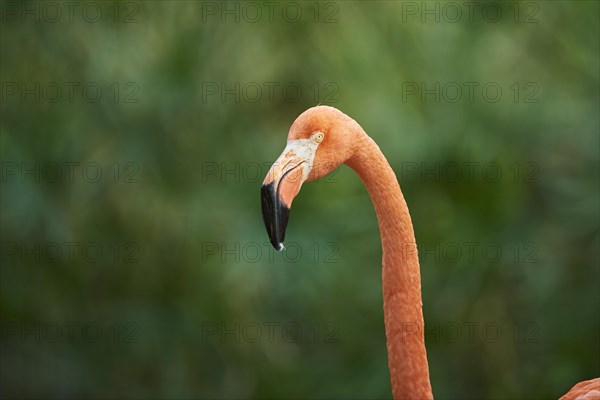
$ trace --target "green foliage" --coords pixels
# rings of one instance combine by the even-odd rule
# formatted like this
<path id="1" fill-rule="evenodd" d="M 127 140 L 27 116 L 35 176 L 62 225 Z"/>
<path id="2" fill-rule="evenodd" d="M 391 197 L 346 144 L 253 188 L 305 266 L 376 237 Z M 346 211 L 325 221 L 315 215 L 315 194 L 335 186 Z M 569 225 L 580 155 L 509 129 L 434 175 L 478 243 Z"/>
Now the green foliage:
<path id="1" fill-rule="evenodd" d="M 452 10 L 437 2 L 298 2 L 302 18 L 296 23 L 283 15 L 284 3 L 277 2 L 271 21 L 266 3 L 254 3 L 263 13 L 256 21 L 246 2 L 157 1 L 133 3 L 96 2 L 103 13 L 96 23 L 82 18 L 83 1 L 69 22 L 66 7 L 59 22 L 49 22 L 40 3 L 3 1 L 1 36 L 1 213 L 2 259 L 0 289 L 2 397 L 207 398 L 391 398 L 382 310 L 379 231 L 368 194 L 352 171 L 344 166 L 328 179 L 304 185 L 292 209 L 287 235 L 288 253 L 274 253 L 268 246 L 260 209 L 259 189 L 264 175 L 285 145 L 287 130 L 297 115 L 318 103 L 334 105 L 357 120 L 381 147 L 397 174 L 410 208 L 420 251 L 427 346 L 434 394 L 439 398 L 557 398 L 578 381 L 600 375 L 599 162 L 599 6 L 597 2 L 563 2 L 493 3 L 503 11 L 497 21 L 479 5 L 470 19 L 466 3 L 456 2 L 464 14 L 454 23 Z M 10 7 L 40 7 L 41 19 L 13 13 Z M 61 87 L 62 96 L 53 103 L 53 82 Z M 99 247 L 103 255 L 94 263 L 87 256 Z M 103 89 L 100 99 L 91 102 L 97 84 Z M 67 82 L 77 82 L 70 102 Z M 54 182 L 55 162 L 64 176 Z M 240 14 L 219 14 L 227 5 Z M 52 341 L 53 324 L 63 336 Z M 98 167 L 103 175 L 92 182 Z"/>

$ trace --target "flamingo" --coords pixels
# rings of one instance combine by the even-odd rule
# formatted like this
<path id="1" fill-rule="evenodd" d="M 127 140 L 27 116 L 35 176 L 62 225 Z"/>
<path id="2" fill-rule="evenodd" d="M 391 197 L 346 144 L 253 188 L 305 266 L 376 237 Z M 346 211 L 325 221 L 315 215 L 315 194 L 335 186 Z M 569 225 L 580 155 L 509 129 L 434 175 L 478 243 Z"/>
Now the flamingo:
<path id="1" fill-rule="evenodd" d="M 316 106 L 305 111 L 295 120 L 289 131 L 287 145 L 281 155 L 269 170 L 261 188 L 261 198 L 263 218 L 270 241 L 276 250 L 282 251 L 291 206 L 303 183 L 316 180 L 326 175 L 342 164 L 346 164 L 357 173 L 366 187 L 374 205 L 378 221 L 382 245 L 382 276 L 383 302 L 388 362 L 393 398 L 398 399 L 433 399 L 424 336 L 420 271 L 413 226 L 407 205 L 394 172 L 376 143 L 365 132 L 357 122 L 336 108 L 327 106 Z M 576 384 L 561 400 L 588 399 L 600 399 L 600 378 Z"/>

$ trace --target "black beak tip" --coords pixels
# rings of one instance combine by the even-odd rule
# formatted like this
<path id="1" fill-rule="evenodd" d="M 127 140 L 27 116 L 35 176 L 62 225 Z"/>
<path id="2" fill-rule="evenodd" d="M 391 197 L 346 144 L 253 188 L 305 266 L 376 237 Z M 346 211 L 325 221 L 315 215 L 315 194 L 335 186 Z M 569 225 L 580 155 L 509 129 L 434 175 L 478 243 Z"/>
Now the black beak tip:
<path id="1" fill-rule="evenodd" d="M 279 198 L 274 181 L 261 187 L 261 202 L 263 218 L 270 241 L 273 246 L 277 251 L 281 251 L 285 249 L 283 245 L 285 237 L 285 232 L 288 222 L 290 209 Z"/>

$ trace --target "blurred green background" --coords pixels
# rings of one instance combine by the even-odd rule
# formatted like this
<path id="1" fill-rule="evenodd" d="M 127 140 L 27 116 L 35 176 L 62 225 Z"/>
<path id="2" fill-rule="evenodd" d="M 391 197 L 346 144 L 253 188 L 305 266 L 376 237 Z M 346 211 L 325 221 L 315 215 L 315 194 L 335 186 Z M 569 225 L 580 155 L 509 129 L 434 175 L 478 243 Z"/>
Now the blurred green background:
<path id="1" fill-rule="evenodd" d="M 2 1 L 1 56 L 1 332 L 1 397 L 18 398 L 390 398 L 381 295 L 381 250 L 375 213 L 361 181 L 345 166 L 327 179 L 305 185 L 294 204 L 287 233 L 288 253 L 275 253 L 269 246 L 260 211 L 259 188 L 269 166 L 284 148 L 288 128 L 299 113 L 319 103 L 333 105 L 355 118 L 379 144 L 398 176 L 411 211 L 420 252 L 427 346 L 434 395 L 438 398 L 557 398 L 579 381 L 600 375 L 599 166 L 599 3 L 558 1 L 471 3 L 365 1 L 273 3 L 166 1 L 64 3 Z"/>

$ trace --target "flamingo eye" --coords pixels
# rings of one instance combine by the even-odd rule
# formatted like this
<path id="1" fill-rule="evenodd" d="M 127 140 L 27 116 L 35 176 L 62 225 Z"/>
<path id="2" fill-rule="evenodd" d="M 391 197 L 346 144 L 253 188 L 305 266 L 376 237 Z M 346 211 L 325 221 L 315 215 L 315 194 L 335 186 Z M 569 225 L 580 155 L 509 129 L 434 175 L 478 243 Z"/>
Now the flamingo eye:
<path id="1" fill-rule="evenodd" d="M 317 143 L 321 143 L 324 138 L 324 134 L 320 132 L 318 132 L 313 135 L 313 140 Z"/>

